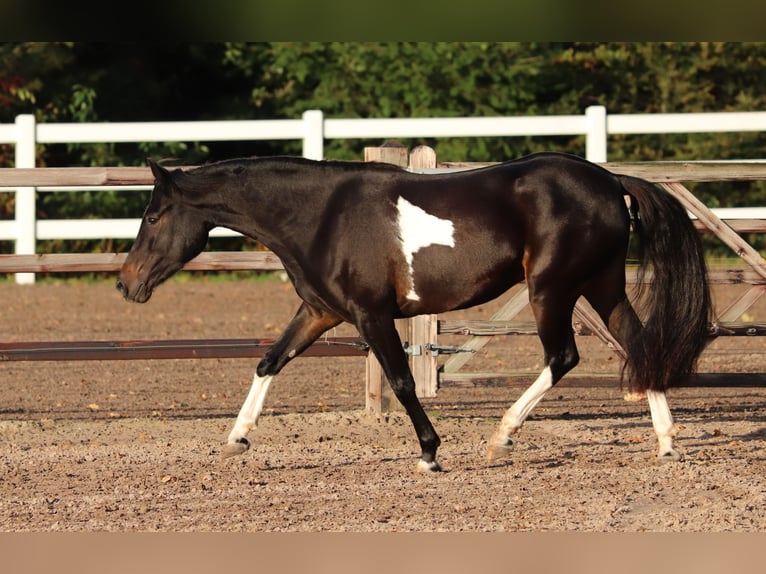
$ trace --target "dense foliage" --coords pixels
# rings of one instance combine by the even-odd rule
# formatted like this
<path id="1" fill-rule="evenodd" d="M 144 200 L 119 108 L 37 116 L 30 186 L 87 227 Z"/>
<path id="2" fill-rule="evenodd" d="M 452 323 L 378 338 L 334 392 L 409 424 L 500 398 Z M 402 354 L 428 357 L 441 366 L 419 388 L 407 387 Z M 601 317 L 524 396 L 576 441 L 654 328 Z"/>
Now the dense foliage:
<path id="1" fill-rule="evenodd" d="M 308 109 L 320 109 L 330 118 L 461 116 L 493 116 L 579 114 L 591 104 L 605 105 L 609 113 L 747 111 L 766 109 L 766 44 L 696 43 L 264 43 L 146 44 L 102 43 L 0 43 L 0 123 L 12 123 L 17 114 L 34 112 L 38 122 L 67 122 L 295 118 Z M 170 142 L 163 144 L 103 144 L 39 146 L 39 166 L 142 165 L 146 157 L 175 158 L 181 163 L 198 163 L 235 156 L 300 153 L 300 142 Z M 736 159 L 764 157 L 766 137 L 763 133 L 611 136 L 608 151 L 610 160 Z M 436 148 L 440 160 L 496 161 L 547 148 L 584 154 L 583 137 L 458 138 L 402 141 L 409 146 L 425 143 Z M 139 215 L 146 198 L 138 194 L 95 192 L 87 194 L 41 193 L 39 208 L 41 217 L 64 217 L 76 214 L 117 217 Z M 764 187 L 760 184 L 700 184 L 695 190 L 709 205 L 764 205 Z M 381 144 L 377 141 L 333 140 L 326 142 L 326 157 L 361 159 L 363 146 Z M 0 145 L 0 166 L 13 165 L 13 147 Z M 0 196 L 0 216 L 12 214 L 12 195 Z"/>

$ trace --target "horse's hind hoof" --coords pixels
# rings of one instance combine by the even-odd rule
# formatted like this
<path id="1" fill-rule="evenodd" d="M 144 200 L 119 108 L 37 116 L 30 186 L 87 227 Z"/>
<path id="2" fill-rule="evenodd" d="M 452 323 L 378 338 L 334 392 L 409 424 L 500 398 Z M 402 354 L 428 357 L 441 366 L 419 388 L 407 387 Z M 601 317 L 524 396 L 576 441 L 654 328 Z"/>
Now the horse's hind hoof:
<path id="1" fill-rule="evenodd" d="M 238 439 L 234 442 L 227 444 L 224 449 L 222 455 L 222 459 L 226 459 L 235 456 L 241 455 L 249 449 L 250 445 L 250 441 L 246 438 L 243 437 Z"/>
<path id="2" fill-rule="evenodd" d="M 498 460 L 500 459 L 509 457 L 513 448 L 513 442 L 509 440 L 503 444 L 490 444 L 487 451 L 487 460 L 490 461 Z"/>
<path id="3" fill-rule="evenodd" d="M 683 461 L 683 455 L 676 450 L 672 450 L 657 456 L 657 461 L 660 463 L 667 463 L 678 462 Z"/>
<path id="4" fill-rule="evenodd" d="M 433 473 L 442 471 L 441 465 L 436 461 L 427 462 L 421 459 L 418 463 L 416 468 L 417 472 L 422 473 Z"/>

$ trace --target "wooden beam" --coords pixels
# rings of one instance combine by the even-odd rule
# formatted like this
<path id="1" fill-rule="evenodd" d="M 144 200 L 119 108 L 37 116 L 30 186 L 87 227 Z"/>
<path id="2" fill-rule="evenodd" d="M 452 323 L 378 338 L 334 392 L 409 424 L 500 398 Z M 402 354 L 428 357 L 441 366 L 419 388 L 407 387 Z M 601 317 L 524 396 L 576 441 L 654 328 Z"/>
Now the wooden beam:
<path id="1" fill-rule="evenodd" d="M 766 161 L 695 161 L 629 162 L 608 162 L 600 164 L 605 168 L 614 173 L 639 177 L 655 183 L 731 181 L 756 181 L 766 179 Z M 494 165 L 498 162 L 437 162 L 437 168 L 479 168 Z"/>
<path id="2" fill-rule="evenodd" d="M 520 313 L 529 303 L 529 296 L 527 287 L 525 285 L 516 293 L 498 310 L 491 317 L 491 321 L 510 321 Z M 470 358 L 471 353 L 467 352 L 453 355 L 446 361 L 442 367 L 443 372 L 457 372 L 467 363 Z M 490 340 L 486 337 L 474 336 L 461 346 L 468 351 L 476 352 L 482 349 Z"/>
<path id="3" fill-rule="evenodd" d="M 756 161 L 664 161 L 662 162 L 608 162 L 601 165 L 614 173 L 629 175 L 642 178 L 655 183 L 689 182 L 742 181 L 754 181 L 766 179 L 766 161 Z"/>
<path id="4" fill-rule="evenodd" d="M 488 387 L 512 387 L 527 388 L 535 379 L 539 373 L 519 373 L 481 372 L 469 373 L 440 373 L 440 383 L 462 388 L 483 386 Z M 764 387 L 764 373 L 699 373 L 690 377 L 685 383 L 678 385 L 680 387 L 755 387 Z M 620 388 L 619 376 L 614 374 L 589 373 L 579 373 L 566 375 L 556 386 L 579 388 L 588 388 L 607 387 Z"/>
<path id="5" fill-rule="evenodd" d="M 154 177 L 149 167 L 136 166 L 134 167 L 103 167 L 31 168 L 0 168 L 0 187 L 85 186 L 111 186 L 154 185 Z M 171 166 L 170 169 L 180 169 L 187 170 L 199 166 Z"/>
<path id="6" fill-rule="evenodd" d="M 611 172 L 639 177 L 656 183 L 726 181 L 754 181 L 766 179 L 766 161 L 712 161 L 664 162 L 608 162 L 600 164 Z M 152 185 L 155 180 L 148 167 L 137 166 L 133 167 L 6 168 L 0 168 L 0 187 L 81 186 L 127 185 Z M 406 158 L 403 163 L 400 158 L 406 157 L 407 151 L 393 151 L 397 147 L 388 145 L 372 153 L 365 161 L 386 161 L 406 166 Z M 477 168 L 492 165 L 498 162 L 437 162 L 437 167 L 466 168 Z M 172 166 L 172 169 L 188 170 L 200 166 Z"/>
<path id="7" fill-rule="evenodd" d="M 76 272 L 114 272 L 119 270 L 127 257 L 127 253 L 63 253 L 61 254 L 14 255 L 0 255 L 0 273 L 33 272 L 37 273 Z M 186 264 L 184 270 L 191 271 L 208 270 L 280 270 L 284 268 L 280 260 L 271 251 L 244 251 L 240 252 L 204 252 Z"/>
<path id="8" fill-rule="evenodd" d="M 501 335 L 537 335 L 537 329 L 535 323 L 483 320 L 438 320 L 438 334 L 462 335 L 488 338 Z M 761 336 L 766 335 L 766 324 L 745 322 L 738 322 L 734 320 L 716 322 L 710 336 L 714 338 L 722 336 Z M 588 336 L 597 335 L 604 339 L 602 329 L 595 329 L 591 323 L 582 323 L 576 318 L 573 325 L 573 331 L 576 336 Z M 752 300 L 747 298 L 741 307 L 737 307 L 738 316 L 750 306 Z M 617 345 L 606 338 L 606 343 Z"/>
<path id="9" fill-rule="evenodd" d="M 724 219 L 722 220 L 732 229 L 738 233 L 766 233 L 766 221 L 758 219 Z M 693 222 L 696 228 L 700 231 L 708 233 L 712 233 L 712 231 L 702 222 L 696 219 Z"/>
<path id="10" fill-rule="evenodd" d="M 719 218 L 703 203 L 690 192 L 686 187 L 679 183 L 665 183 L 661 185 L 678 199 L 684 207 L 696 216 L 739 256 L 747 262 L 757 274 L 766 279 L 766 262 L 760 254 Z"/>
<path id="11" fill-rule="evenodd" d="M 125 341 L 30 342 L 0 343 L 0 362 L 7 361 L 125 360 L 146 359 L 177 359 L 242 358 L 262 357 L 274 343 L 274 339 L 202 339 L 198 340 L 147 340 Z M 305 351 L 302 356 L 313 357 L 346 356 L 366 356 L 368 352 L 365 343 L 358 338 L 348 337 L 330 337 L 316 342 Z"/>

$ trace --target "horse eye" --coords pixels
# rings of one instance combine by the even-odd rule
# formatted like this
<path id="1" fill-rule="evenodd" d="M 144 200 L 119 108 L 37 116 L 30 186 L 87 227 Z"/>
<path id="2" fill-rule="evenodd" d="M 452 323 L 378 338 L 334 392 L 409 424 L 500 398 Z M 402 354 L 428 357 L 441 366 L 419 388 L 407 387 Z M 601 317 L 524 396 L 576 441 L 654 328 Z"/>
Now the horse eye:
<path id="1" fill-rule="evenodd" d="M 151 225 L 153 225 L 157 223 L 158 222 L 158 218 L 153 216 L 147 216 L 146 218 L 146 222 Z"/>

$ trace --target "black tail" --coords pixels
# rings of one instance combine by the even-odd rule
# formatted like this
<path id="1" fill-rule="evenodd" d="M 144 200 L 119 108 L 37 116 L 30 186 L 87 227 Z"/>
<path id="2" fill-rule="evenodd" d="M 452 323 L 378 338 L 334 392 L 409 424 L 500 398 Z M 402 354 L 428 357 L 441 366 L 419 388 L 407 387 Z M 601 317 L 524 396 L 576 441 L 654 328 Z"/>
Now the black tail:
<path id="1" fill-rule="evenodd" d="M 661 391 L 683 382 L 694 372 L 698 358 L 705 346 L 712 315 L 711 300 L 706 278 L 706 265 L 700 237 L 680 202 L 664 190 L 644 180 L 627 176 L 619 176 L 623 188 L 638 204 L 638 217 L 633 228 L 639 240 L 640 264 L 638 275 L 639 286 L 644 284 L 647 269 L 652 268 L 653 278 L 644 293 L 639 287 L 640 314 L 645 325 L 641 335 L 626 350 L 628 357 L 626 365 L 630 388 L 640 391 L 649 389 Z"/>

